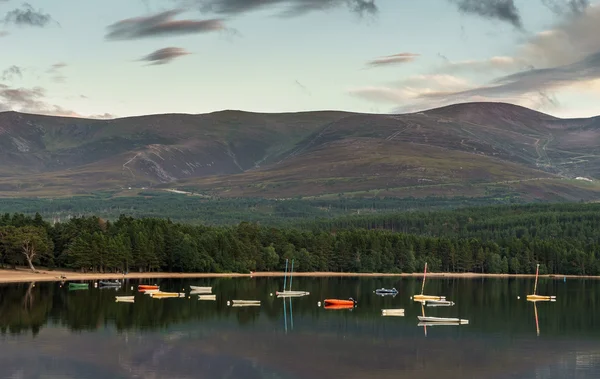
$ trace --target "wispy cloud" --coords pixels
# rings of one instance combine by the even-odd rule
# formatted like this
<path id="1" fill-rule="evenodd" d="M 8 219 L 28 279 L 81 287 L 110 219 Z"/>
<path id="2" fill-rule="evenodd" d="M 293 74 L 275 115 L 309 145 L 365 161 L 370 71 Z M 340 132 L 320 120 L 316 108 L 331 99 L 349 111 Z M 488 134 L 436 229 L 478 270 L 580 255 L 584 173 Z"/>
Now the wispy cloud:
<path id="1" fill-rule="evenodd" d="M 368 66 L 372 66 L 376 67 L 381 66 L 386 66 L 393 65 L 410 62 L 414 61 L 420 54 L 409 53 L 405 52 L 402 53 L 381 57 L 375 59 L 368 62 L 367 63 Z"/>
<path id="2" fill-rule="evenodd" d="M 57 62 L 59 63 L 52 64 L 46 71 L 46 73 L 53 75 L 52 80 L 57 83 L 65 83 L 67 78 L 66 77 L 62 72 L 63 69 L 68 66 L 67 63 L 63 62 Z"/>
<path id="3" fill-rule="evenodd" d="M 542 0 L 543 4 L 556 14 L 561 15 L 569 14 L 576 15 L 580 15 L 584 13 L 586 9 L 590 6 L 590 0 Z"/>
<path id="4" fill-rule="evenodd" d="M 159 49 L 141 58 L 140 60 L 143 61 L 151 62 L 152 65 L 159 65 L 168 63 L 177 58 L 183 56 L 191 54 L 191 53 L 182 48 L 176 47 L 168 47 L 166 48 Z"/>
<path id="5" fill-rule="evenodd" d="M 376 14 L 378 10 L 376 3 L 377 0 L 183 0 L 184 3 L 188 4 L 192 3 L 198 6 L 202 12 L 208 12 L 217 14 L 232 15 L 263 9 L 270 7 L 284 7 L 280 15 L 285 16 L 296 16 L 308 13 L 308 12 L 325 10 L 333 8 L 344 7 L 360 15 L 371 14 Z"/>
<path id="6" fill-rule="evenodd" d="M 533 68 L 527 61 L 521 58 L 517 58 L 508 56 L 496 56 L 491 58 L 482 60 L 469 60 L 452 62 L 445 57 L 445 63 L 437 70 L 448 73 L 463 73 L 467 72 L 471 73 L 475 72 L 488 73 L 496 71 L 505 72 L 516 71 Z"/>
<path id="7" fill-rule="evenodd" d="M 21 79 L 23 75 L 22 71 L 23 71 L 21 67 L 14 65 L 13 65 L 2 71 L 2 75 L 0 77 L 3 81 L 10 81 L 17 77 Z"/>
<path id="8" fill-rule="evenodd" d="M 516 28 L 521 29 L 523 28 L 522 18 L 513 0 L 449 0 L 450 2 L 455 4 L 462 13 L 475 15 L 493 20 L 497 20 L 510 23 Z"/>
<path id="9" fill-rule="evenodd" d="M 53 21 L 54 21 L 50 14 L 45 13 L 41 10 L 35 10 L 29 3 L 24 3 L 21 8 L 15 9 L 7 13 L 4 18 L 4 23 L 8 24 L 12 24 L 16 25 L 21 26 L 44 27 L 49 25 Z"/>
<path id="10" fill-rule="evenodd" d="M 5 31 L 0 31 L 0 38 L 5 37 L 9 35 L 9 33 Z"/>
<path id="11" fill-rule="evenodd" d="M 108 32 L 105 39 L 112 40 L 130 40 L 143 38 L 167 36 L 203 33 L 225 30 L 225 26 L 222 21 L 218 19 L 196 20 L 176 20 L 173 18 L 181 12 L 177 10 L 173 10 L 146 17 L 139 17 L 122 20 L 108 26 Z"/>

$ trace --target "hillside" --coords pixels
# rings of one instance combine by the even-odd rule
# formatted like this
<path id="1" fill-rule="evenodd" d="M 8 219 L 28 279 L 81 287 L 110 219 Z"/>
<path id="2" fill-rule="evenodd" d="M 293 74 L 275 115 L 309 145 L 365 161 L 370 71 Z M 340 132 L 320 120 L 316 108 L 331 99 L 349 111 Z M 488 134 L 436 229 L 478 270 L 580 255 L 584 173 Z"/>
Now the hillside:
<path id="1" fill-rule="evenodd" d="M 339 195 L 394 196 L 455 195 L 480 196 L 491 193 L 517 193 L 529 199 L 596 199 L 598 189 L 595 183 L 573 179 L 577 177 L 600 178 L 600 118 L 578 119 L 560 119 L 525 108 L 504 103 L 467 103 L 416 113 L 399 115 L 359 114 L 340 112 L 312 112 L 277 114 L 262 114 L 237 111 L 225 111 L 199 115 L 170 114 L 125 118 L 106 121 L 33 115 L 10 112 L 0 113 L 0 194 L 4 196 L 49 196 L 83 194 L 101 190 L 112 191 L 177 188 L 207 195 L 226 196 L 281 197 Z"/>

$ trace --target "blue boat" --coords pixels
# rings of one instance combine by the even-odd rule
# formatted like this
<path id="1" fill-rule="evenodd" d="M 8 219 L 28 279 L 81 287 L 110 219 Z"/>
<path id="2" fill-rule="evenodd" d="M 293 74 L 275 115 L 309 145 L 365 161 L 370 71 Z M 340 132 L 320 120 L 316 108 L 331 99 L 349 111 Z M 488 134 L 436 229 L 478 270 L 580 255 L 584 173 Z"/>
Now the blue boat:
<path id="1" fill-rule="evenodd" d="M 381 296 L 388 295 L 394 295 L 394 296 L 398 294 L 398 291 L 394 288 L 390 289 L 380 288 L 381 289 L 376 289 L 374 292 L 378 295 L 383 295 Z"/>
<path id="2" fill-rule="evenodd" d="M 117 280 L 118 281 L 99 281 L 99 285 L 101 286 L 110 287 L 121 287 L 122 283 Z"/>

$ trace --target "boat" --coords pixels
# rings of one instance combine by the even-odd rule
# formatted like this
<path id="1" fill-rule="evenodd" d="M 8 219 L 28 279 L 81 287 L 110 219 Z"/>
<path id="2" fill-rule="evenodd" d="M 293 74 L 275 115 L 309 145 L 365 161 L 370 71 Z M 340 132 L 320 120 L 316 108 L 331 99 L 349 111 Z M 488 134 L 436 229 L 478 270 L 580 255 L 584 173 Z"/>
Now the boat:
<path id="1" fill-rule="evenodd" d="M 438 296 L 424 295 L 424 289 L 426 280 L 427 266 L 427 262 L 425 262 L 424 273 L 421 294 L 412 296 L 414 301 L 423 302 L 430 300 L 437 301 L 444 301 L 446 300 L 445 296 Z"/>
<path id="2" fill-rule="evenodd" d="M 382 316 L 398 316 L 403 317 L 405 312 L 404 309 L 382 309 Z"/>
<path id="3" fill-rule="evenodd" d="M 142 284 L 138 285 L 138 290 L 158 290 L 159 288 L 159 286 L 157 285 L 140 285 Z"/>
<path id="4" fill-rule="evenodd" d="M 191 291 L 204 292 L 210 292 L 212 291 L 212 287 L 207 287 L 195 286 L 191 286 L 190 284 L 190 287 Z"/>
<path id="5" fill-rule="evenodd" d="M 397 294 L 398 292 L 395 288 L 389 289 L 384 288 L 380 288 L 375 290 L 374 293 L 379 294 Z"/>
<path id="6" fill-rule="evenodd" d="M 216 300 L 216 294 L 208 294 L 206 295 L 199 295 L 198 300 Z"/>
<path id="7" fill-rule="evenodd" d="M 122 286 L 121 282 L 117 281 L 99 281 L 99 286 L 110 287 L 120 287 Z"/>
<path id="8" fill-rule="evenodd" d="M 132 301 L 134 300 L 134 296 L 117 296 L 115 297 L 116 301 Z"/>
<path id="9" fill-rule="evenodd" d="M 467 324 L 468 320 L 461 319 L 457 318 L 445 318 L 437 317 L 421 316 L 417 316 L 419 320 L 420 321 L 426 323 L 441 323 L 462 324 Z"/>
<path id="10" fill-rule="evenodd" d="M 140 290 L 138 291 L 142 292 L 147 295 L 151 295 L 152 294 L 162 292 L 159 290 Z"/>
<path id="11" fill-rule="evenodd" d="M 69 283 L 69 289 L 87 289 L 89 288 L 89 284 L 87 283 L 71 283 L 73 282 Z"/>
<path id="12" fill-rule="evenodd" d="M 285 291 L 286 285 L 288 261 L 286 258 L 286 264 L 285 269 L 284 280 L 283 291 L 276 291 L 276 296 L 279 297 L 300 297 L 305 296 L 310 294 L 309 292 L 305 291 L 292 291 L 291 288 L 292 288 L 293 270 L 294 261 L 292 258 L 292 263 L 291 267 L 290 276 L 289 290 Z"/>
<path id="13" fill-rule="evenodd" d="M 233 300 L 231 301 L 232 305 L 260 305 L 260 300 Z"/>
<path id="14" fill-rule="evenodd" d="M 231 304 L 231 307 L 248 307 L 259 306 L 262 304 L 258 303 L 247 303 L 241 304 L 237 303 L 239 304 Z"/>
<path id="15" fill-rule="evenodd" d="M 149 295 L 153 298 L 166 298 L 181 297 L 185 297 L 185 293 L 169 292 L 156 292 Z"/>
<path id="16" fill-rule="evenodd" d="M 432 326 L 451 326 L 466 325 L 470 324 L 468 320 L 462 320 L 459 322 L 419 322 L 417 325 L 421 327 Z"/>
<path id="17" fill-rule="evenodd" d="M 445 300 L 426 300 L 425 303 L 425 305 L 430 307 L 443 306 L 454 306 L 455 304 L 454 302 Z"/>
<path id="18" fill-rule="evenodd" d="M 537 264 L 536 269 L 536 274 L 534 288 L 533 294 L 529 295 L 527 295 L 527 301 L 537 302 L 538 301 L 556 301 L 556 296 L 551 296 L 537 295 L 537 288 L 539 272 L 539 264 Z"/>
<path id="19" fill-rule="evenodd" d="M 335 299 L 325 299 L 324 301 L 324 305 L 325 307 L 330 306 L 349 306 L 353 307 L 357 305 L 357 301 L 351 298 L 347 300 Z"/>

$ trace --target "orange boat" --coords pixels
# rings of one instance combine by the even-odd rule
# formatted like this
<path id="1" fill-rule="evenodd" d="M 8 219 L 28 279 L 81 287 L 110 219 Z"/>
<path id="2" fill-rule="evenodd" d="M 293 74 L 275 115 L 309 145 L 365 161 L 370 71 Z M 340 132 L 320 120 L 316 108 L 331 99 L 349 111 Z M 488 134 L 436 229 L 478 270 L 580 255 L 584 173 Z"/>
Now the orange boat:
<path id="1" fill-rule="evenodd" d="M 324 305 L 325 307 L 330 306 L 348 306 L 353 307 L 356 305 L 356 301 L 351 298 L 347 300 L 333 299 L 325 299 L 324 301 Z"/>
<path id="2" fill-rule="evenodd" d="M 331 310 L 336 310 L 353 309 L 354 307 L 354 305 L 326 305 L 325 304 L 324 309 Z"/>
<path id="3" fill-rule="evenodd" d="M 155 285 L 138 285 L 138 290 L 158 290 L 159 288 L 159 286 Z"/>

